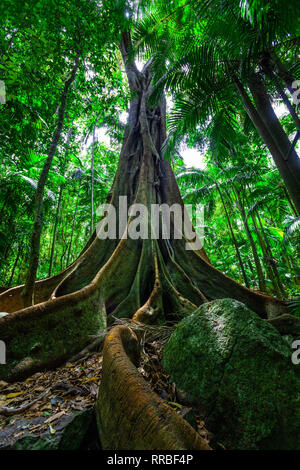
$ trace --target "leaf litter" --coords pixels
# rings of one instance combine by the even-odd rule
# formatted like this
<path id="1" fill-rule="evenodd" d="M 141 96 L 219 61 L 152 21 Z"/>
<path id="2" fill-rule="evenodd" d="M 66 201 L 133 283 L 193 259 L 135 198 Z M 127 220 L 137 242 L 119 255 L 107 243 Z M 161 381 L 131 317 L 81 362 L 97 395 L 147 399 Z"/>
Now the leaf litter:
<path id="1" fill-rule="evenodd" d="M 55 434 L 55 426 L 63 416 L 73 410 L 82 411 L 95 405 L 101 380 L 102 366 L 102 352 L 96 352 L 74 363 L 68 363 L 54 370 L 36 373 L 24 381 L 11 384 L 0 381 L 0 428 L 13 424 L 20 418 L 31 420 L 38 417 L 42 420 L 37 424 L 28 424 L 28 430 L 34 434 L 40 434 L 49 429 L 50 434 Z M 139 371 L 155 393 L 157 393 L 164 402 L 182 416 L 191 410 L 196 423 L 194 427 L 203 438 L 209 442 L 212 434 L 206 429 L 202 417 L 198 415 L 196 411 L 181 404 L 177 396 L 175 383 L 170 383 L 169 376 L 164 373 L 161 364 L 161 352 L 163 344 L 158 340 L 144 343 Z M 28 406 L 24 411 L 15 413 L 8 417 L 1 414 L 1 407 L 18 409 Z M 23 436 L 21 431 L 15 437 Z"/>
<path id="2" fill-rule="evenodd" d="M 50 428 L 50 433 L 54 433 L 56 424 L 62 416 L 74 410 L 81 411 L 94 406 L 101 378 L 102 360 L 102 353 L 95 353 L 77 364 L 67 364 L 54 370 L 36 373 L 22 382 L 18 382 L 10 384 L 0 381 L 0 428 L 13 423 L 21 418 L 30 420 L 39 417 L 44 417 L 40 424 L 33 425 L 29 425 L 28 429 L 35 434 L 39 434 Z M 11 416 L 6 416 L 1 413 L 1 408 L 10 410 Z M 24 411 L 18 413 L 18 411 L 24 407 Z"/>

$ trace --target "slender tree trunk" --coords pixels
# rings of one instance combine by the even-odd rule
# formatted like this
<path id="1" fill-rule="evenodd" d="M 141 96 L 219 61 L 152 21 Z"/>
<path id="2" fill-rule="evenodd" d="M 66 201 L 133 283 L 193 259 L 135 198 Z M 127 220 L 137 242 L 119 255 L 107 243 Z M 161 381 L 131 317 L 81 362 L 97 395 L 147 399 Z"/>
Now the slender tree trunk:
<path id="1" fill-rule="evenodd" d="M 262 251 L 265 268 L 268 276 L 272 282 L 273 286 L 273 291 L 276 296 L 280 297 L 280 293 L 274 274 L 270 265 L 270 256 L 267 251 L 267 248 L 261 235 L 256 222 L 255 217 L 252 213 L 251 219 L 252 218 L 254 228 L 257 238 L 258 241 Z"/>
<path id="2" fill-rule="evenodd" d="M 293 203 L 285 186 L 283 186 L 284 193 L 287 199 L 291 209 L 294 215 L 297 217 L 298 215 L 297 211 Z"/>
<path id="3" fill-rule="evenodd" d="M 97 119 L 96 121 L 93 128 L 93 134 L 92 149 L 92 153 L 91 172 L 91 228 L 90 232 L 92 236 L 94 229 L 94 156 L 95 138 L 95 134 Z"/>
<path id="4" fill-rule="evenodd" d="M 5 261 L 8 257 L 9 252 L 13 244 L 13 240 L 11 240 L 5 247 L 3 255 L 3 259 L 4 257 Z"/>
<path id="5" fill-rule="evenodd" d="M 230 231 L 232 239 L 236 252 L 237 256 L 240 266 L 243 278 L 245 284 L 249 289 L 249 282 L 246 273 L 245 269 L 240 253 L 237 241 L 236 240 L 233 230 L 228 212 L 226 206 L 225 202 L 218 184 L 216 186 L 223 206 L 227 221 Z"/>
<path id="6" fill-rule="evenodd" d="M 294 90 L 292 86 L 294 81 L 295 81 L 293 76 L 292 75 L 288 70 L 284 63 L 273 53 L 272 55 L 273 61 L 274 61 L 277 74 L 280 78 L 285 84 L 291 95 L 293 94 L 295 90 Z"/>
<path id="7" fill-rule="evenodd" d="M 273 286 L 273 290 L 275 294 L 279 297 L 285 294 L 284 289 L 281 291 L 282 284 L 277 282 L 277 278 L 276 274 L 273 269 L 273 265 L 274 259 L 273 260 L 271 249 L 268 243 L 267 238 L 262 225 L 261 220 L 259 216 L 258 211 L 251 212 L 251 217 L 256 235 L 263 254 L 264 265 L 268 276 L 272 282 Z M 261 233 L 257 225 L 256 217 L 259 221 Z M 246 196 L 245 199 L 249 207 L 249 203 Z M 247 185 L 248 190 L 251 194 L 251 190 Z"/>
<path id="8" fill-rule="evenodd" d="M 40 240 L 42 228 L 43 210 L 43 204 L 44 190 L 48 175 L 57 147 L 61 134 L 64 122 L 64 116 L 66 107 L 68 91 L 75 78 L 79 63 L 80 55 L 78 50 L 70 77 L 65 83 L 63 92 L 61 96 L 58 114 L 58 121 L 55 133 L 54 133 L 47 157 L 40 176 L 37 187 L 35 199 L 35 216 L 33 229 L 31 238 L 31 242 L 29 266 L 25 284 L 22 295 L 25 307 L 33 304 L 34 283 L 35 283 L 39 258 Z"/>
<path id="9" fill-rule="evenodd" d="M 51 250 L 48 275 L 50 277 L 52 272 L 53 260 L 55 250 L 56 238 L 57 229 L 59 218 L 61 205 L 62 197 L 64 186 L 64 184 L 61 184 L 59 190 L 58 202 L 57 207 L 55 219 L 54 230 L 53 234 Z M 68 132 L 66 146 L 66 153 L 62 171 L 62 176 L 64 176 L 67 163 L 67 159 L 69 143 L 71 136 L 72 131 L 72 127 L 70 127 Z"/>
<path id="10" fill-rule="evenodd" d="M 0 211 L 0 220 L 3 216 L 3 214 L 5 210 L 7 202 L 8 202 L 9 196 L 11 192 L 9 189 L 8 189 L 5 195 L 3 204 Z"/>
<path id="11" fill-rule="evenodd" d="M 279 296 L 286 296 L 286 293 L 283 285 L 277 268 L 275 259 L 273 255 L 271 247 L 268 240 L 267 234 L 266 234 L 259 214 L 256 210 L 256 215 L 258 220 L 265 245 L 266 256 L 266 260 L 267 266 L 269 265 L 271 270 L 274 274 L 274 282 L 276 282 L 280 291 L 276 294 Z"/>
<path id="12" fill-rule="evenodd" d="M 12 270 L 8 283 L 9 286 L 13 285 L 12 284 L 15 271 L 16 268 L 20 257 L 22 252 L 23 246 L 23 241 L 21 241 L 18 248 L 17 254 Z"/>
<path id="13" fill-rule="evenodd" d="M 300 280 L 297 274 L 297 270 L 294 264 L 293 260 L 289 254 L 287 252 L 284 256 L 284 257 L 286 260 L 287 264 L 289 267 L 291 273 L 293 273 L 294 277 L 294 281 L 296 285 L 296 286 L 300 286 Z"/>
<path id="14" fill-rule="evenodd" d="M 254 268 L 251 261 L 250 257 L 248 257 L 247 260 L 250 271 L 252 275 L 254 281 L 256 278 L 256 276 Z"/>
<path id="15" fill-rule="evenodd" d="M 67 257 L 67 261 L 66 265 L 68 266 L 70 258 L 71 249 L 73 238 L 74 231 L 77 214 L 78 209 L 79 199 L 80 189 L 81 185 L 79 183 L 79 187 L 77 195 L 76 204 L 73 220 L 72 225 L 71 236 L 69 244 L 68 252 Z"/>
<path id="16" fill-rule="evenodd" d="M 236 188 L 235 190 L 237 198 L 237 205 L 239 209 L 241 214 L 244 227 L 247 234 L 248 238 L 251 248 L 255 264 L 258 278 L 259 288 L 262 291 L 266 291 L 266 289 L 263 272 L 258 253 L 251 232 L 247 219 L 245 211 L 240 195 L 239 191 Z"/>
<path id="17" fill-rule="evenodd" d="M 294 106 L 290 101 L 279 79 L 275 73 L 270 69 L 271 68 L 266 66 L 262 68 L 263 71 L 275 85 L 276 89 L 282 100 L 286 106 L 298 129 L 299 131 L 300 129 L 300 120 L 298 116 L 297 112 Z"/>
<path id="18" fill-rule="evenodd" d="M 288 192 L 296 207 L 298 212 L 300 213 L 300 184 L 296 179 L 294 174 L 289 167 L 282 154 L 278 146 L 268 128 L 253 104 L 238 77 L 232 71 L 232 77 L 242 101 L 244 107 L 247 113 L 270 152 L 287 188 Z M 287 156 L 290 146 L 286 154 Z"/>
<path id="19" fill-rule="evenodd" d="M 62 184 L 60 187 L 59 191 L 58 202 L 56 211 L 54 228 L 52 242 L 50 258 L 49 265 L 48 276 L 50 277 L 52 272 L 53 260 L 55 249 L 56 238 L 58 222 L 59 218 L 62 197 L 64 185 Z"/>
<path id="20" fill-rule="evenodd" d="M 253 97 L 258 112 L 270 134 L 272 135 L 274 141 L 282 156 L 282 159 L 289 170 L 295 181 L 293 186 L 294 202 L 300 213 L 300 159 L 296 151 L 292 148 L 292 144 L 289 139 L 279 121 L 274 111 L 266 89 L 262 80 L 257 74 L 253 74 L 248 82 L 249 88 Z"/>

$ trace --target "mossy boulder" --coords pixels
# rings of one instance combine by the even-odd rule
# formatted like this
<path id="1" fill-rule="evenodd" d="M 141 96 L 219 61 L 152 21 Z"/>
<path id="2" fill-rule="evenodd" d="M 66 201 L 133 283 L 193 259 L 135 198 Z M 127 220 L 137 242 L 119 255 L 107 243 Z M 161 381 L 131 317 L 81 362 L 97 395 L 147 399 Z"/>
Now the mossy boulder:
<path id="1" fill-rule="evenodd" d="M 283 339 L 275 328 L 241 303 L 232 299 L 221 299 L 204 304 L 191 315 L 180 322 L 164 348 L 162 364 L 170 379 L 185 396 L 186 401 L 197 407 L 202 413 L 209 429 L 216 434 L 216 439 L 228 448 L 237 449 L 263 448 L 268 449 L 295 449 L 299 444 L 299 370 L 291 361 L 292 351 L 287 342 Z"/>

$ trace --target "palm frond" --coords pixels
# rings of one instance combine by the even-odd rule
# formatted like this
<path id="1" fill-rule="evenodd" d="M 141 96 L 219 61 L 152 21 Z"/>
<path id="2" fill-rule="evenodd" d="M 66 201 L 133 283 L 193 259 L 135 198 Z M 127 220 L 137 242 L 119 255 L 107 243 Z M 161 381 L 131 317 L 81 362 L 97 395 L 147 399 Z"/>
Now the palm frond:
<path id="1" fill-rule="evenodd" d="M 290 238 L 294 235 L 296 231 L 300 229 L 300 216 L 296 217 L 286 226 L 285 232 L 285 236 L 283 242 L 284 244 L 288 242 Z"/>

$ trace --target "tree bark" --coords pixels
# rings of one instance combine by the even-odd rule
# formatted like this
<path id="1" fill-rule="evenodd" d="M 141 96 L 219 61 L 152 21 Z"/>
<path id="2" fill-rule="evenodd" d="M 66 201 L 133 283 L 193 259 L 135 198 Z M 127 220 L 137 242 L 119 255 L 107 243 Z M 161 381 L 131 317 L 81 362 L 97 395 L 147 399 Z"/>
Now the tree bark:
<path id="1" fill-rule="evenodd" d="M 259 288 L 262 291 L 266 291 L 266 289 L 264 277 L 262 268 L 257 250 L 255 244 L 254 240 L 252 236 L 251 232 L 247 219 L 244 206 L 241 199 L 240 195 L 239 190 L 235 188 L 235 192 L 237 197 L 237 204 L 241 214 L 245 230 L 249 241 L 253 256 L 256 268 L 258 278 Z"/>
<path id="2" fill-rule="evenodd" d="M 278 286 L 270 263 L 271 261 L 270 253 L 269 253 L 264 241 L 258 228 L 257 223 L 255 217 L 256 216 L 252 214 L 251 216 L 253 223 L 254 228 L 257 238 L 259 244 L 263 255 L 263 258 L 264 266 L 268 276 L 272 282 L 273 286 L 273 292 L 276 296 L 280 297 L 281 294 L 278 288 Z"/>
<path id="3" fill-rule="evenodd" d="M 278 57 L 278 56 L 273 53 L 272 56 L 273 61 L 275 66 L 277 75 L 278 75 L 285 84 L 291 95 L 293 95 L 294 91 L 295 91 L 292 86 L 294 81 L 295 81 L 294 78 L 285 65 Z"/>
<path id="4" fill-rule="evenodd" d="M 23 240 L 22 240 L 19 245 L 16 258 L 14 263 L 13 267 L 8 283 L 9 286 L 11 286 L 13 281 L 15 270 L 17 266 L 20 256 L 22 252 L 23 246 Z"/>
<path id="5" fill-rule="evenodd" d="M 58 201 L 55 218 L 55 219 L 52 242 L 49 264 L 48 276 L 50 277 L 52 273 L 53 260 L 55 249 L 56 238 L 58 222 L 59 218 L 62 197 L 64 185 L 62 184 L 59 189 Z"/>
<path id="6" fill-rule="evenodd" d="M 64 186 L 64 184 L 61 184 L 59 190 L 58 201 L 55 219 L 54 229 L 52 242 L 51 249 L 49 267 L 48 276 L 50 277 L 52 272 L 53 260 L 55 250 L 56 238 L 57 229 L 59 218 L 61 205 L 62 197 Z M 62 176 L 64 176 L 67 163 L 67 157 L 68 149 L 72 131 L 72 130 L 71 126 L 68 131 L 66 145 L 66 151 L 62 172 Z"/>
<path id="7" fill-rule="evenodd" d="M 295 216 L 296 218 L 298 215 L 297 211 L 293 203 L 285 186 L 283 186 L 283 190 L 286 197 L 290 206 L 291 210 Z"/>
<path id="8" fill-rule="evenodd" d="M 271 154 L 285 184 L 292 200 L 300 214 L 300 185 L 295 176 L 284 157 L 287 156 L 290 146 L 285 155 L 283 155 L 264 121 L 253 104 L 238 77 L 232 72 L 232 76 L 238 92 L 241 98 L 244 107 L 246 111 Z M 253 86 L 252 89 L 254 91 Z"/>
<path id="9" fill-rule="evenodd" d="M 217 189 L 223 206 L 227 221 L 230 231 L 232 240 L 234 245 L 237 256 L 240 266 L 242 274 L 246 287 L 250 287 L 243 262 L 241 256 L 237 241 L 234 234 L 229 215 L 226 206 L 224 199 L 218 184 L 217 185 Z"/>
<path id="10" fill-rule="evenodd" d="M 67 264 L 68 267 L 70 256 L 71 250 L 73 238 L 74 231 L 77 214 L 79 201 L 80 187 L 80 182 L 76 200 L 76 205 L 73 218 L 72 225 L 71 236 L 68 249 L 67 260 L 66 264 Z"/>
<path id="11" fill-rule="evenodd" d="M 262 70 L 269 78 L 271 82 L 273 82 L 279 95 L 286 106 L 296 125 L 298 130 L 300 130 L 300 120 L 297 113 L 296 109 L 290 101 L 287 95 L 284 90 L 284 89 L 280 80 L 271 67 L 270 64 L 267 64 L 262 66 Z"/>
<path id="12" fill-rule="evenodd" d="M 92 149 L 92 153 L 91 172 L 91 236 L 94 230 L 94 153 L 95 141 L 95 137 L 96 121 L 93 128 L 93 134 Z"/>
<path id="13" fill-rule="evenodd" d="M 257 110 L 270 134 L 271 134 L 276 145 L 281 155 L 282 160 L 295 180 L 292 190 L 294 195 L 294 202 L 299 212 L 300 210 L 300 159 L 296 151 L 292 148 L 292 144 L 289 139 L 279 121 L 274 111 L 266 89 L 262 80 L 258 74 L 253 74 L 248 82 L 249 88 L 253 97 Z"/>
<path id="14" fill-rule="evenodd" d="M 285 296 L 286 294 L 284 287 L 280 278 L 275 259 L 273 255 L 271 247 L 269 243 L 267 235 L 265 232 L 259 213 L 256 210 L 256 213 L 264 240 L 266 248 L 266 260 L 268 264 L 269 264 L 274 273 L 274 277 L 279 289 L 278 296 Z"/>

